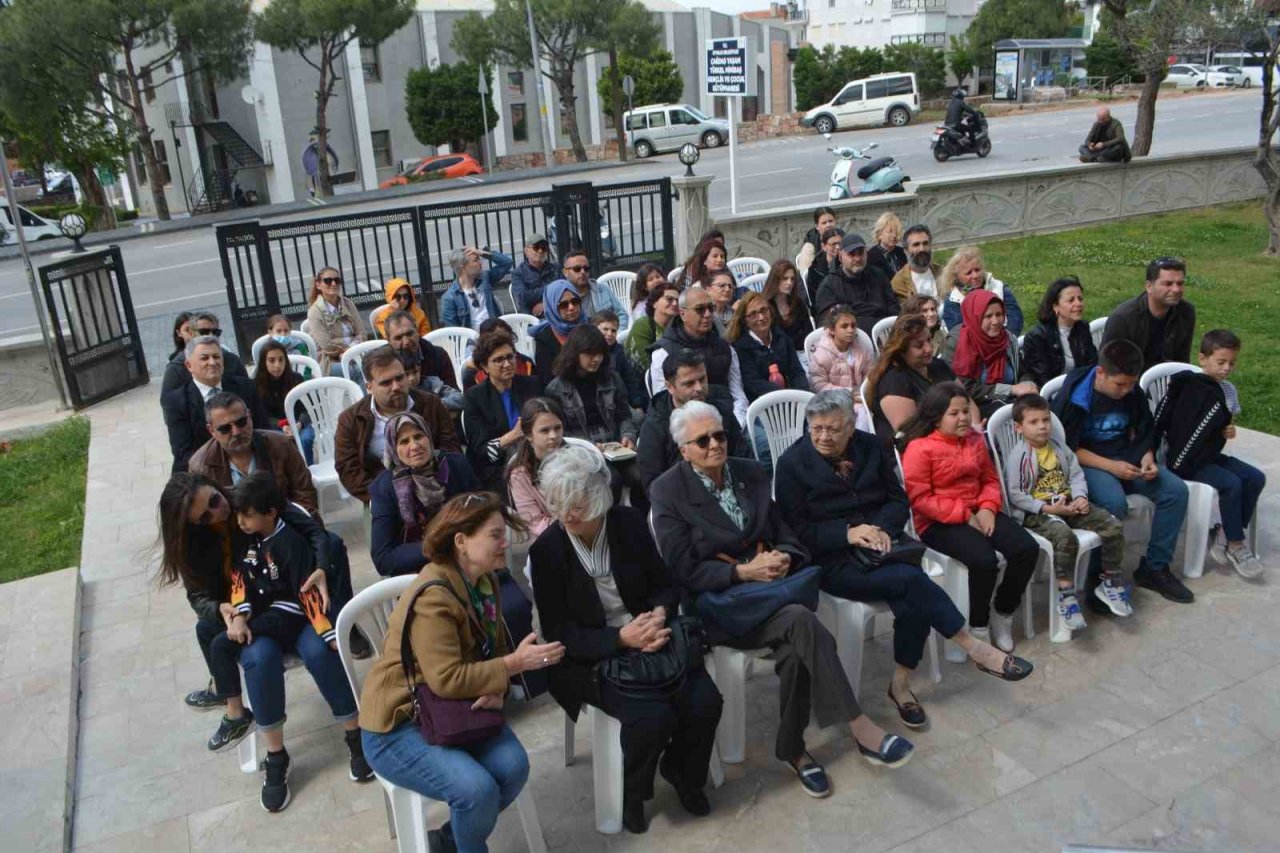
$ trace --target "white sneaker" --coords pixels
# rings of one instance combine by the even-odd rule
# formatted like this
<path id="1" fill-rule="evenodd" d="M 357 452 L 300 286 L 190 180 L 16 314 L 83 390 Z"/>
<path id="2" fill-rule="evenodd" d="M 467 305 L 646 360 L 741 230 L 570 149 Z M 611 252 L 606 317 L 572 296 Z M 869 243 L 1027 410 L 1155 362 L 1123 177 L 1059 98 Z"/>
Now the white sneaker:
<path id="1" fill-rule="evenodd" d="M 1238 548 L 1227 548 L 1227 558 L 1231 565 L 1240 576 L 1249 579 L 1255 579 L 1264 575 L 1265 569 L 1263 564 L 1247 545 L 1243 545 Z"/>
<path id="2" fill-rule="evenodd" d="M 1209 555 L 1212 560 L 1219 565 L 1223 566 L 1228 565 L 1229 561 L 1226 542 L 1221 525 L 1216 525 L 1210 533 Z"/>
<path id="3" fill-rule="evenodd" d="M 993 645 L 1007 653 L 1011 653 L 1014 649 L 1014 642 L 1012 632 L 1013 615 L 1005 616 L 993 610 L 990 615 L 990 627 Z"/>

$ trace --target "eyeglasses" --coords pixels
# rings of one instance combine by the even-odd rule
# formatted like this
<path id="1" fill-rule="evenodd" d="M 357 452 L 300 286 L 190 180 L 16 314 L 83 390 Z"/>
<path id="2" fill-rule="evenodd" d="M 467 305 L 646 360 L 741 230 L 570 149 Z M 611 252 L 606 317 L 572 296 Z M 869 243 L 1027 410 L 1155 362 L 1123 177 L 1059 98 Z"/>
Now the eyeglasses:
<path id="1" fill-rule="evenodd" d="M 538 244 L 527 247 L 537 252 L 544 253 L 549 252 L 549 246 L 546 244 Z"/>
<path id="2" fill-rule="evenodd" d="M 326 276 L 328 277 L 323 277 L 319 280 L 326 284 L 332 285 L 341 284 L 343 279 L 339 276 Z"/>
<path id="3" fill-rule="evenodd" d="M 220 337 L 222 330 L 217 327 L 213 327 L 194 330 L 197 336 L 209 336 Z"/>
<path id="4" fill-rule="evenodd" d="M 514 362 L 516 358 L 514 354 L 509 353 L 505 355 L 497 355 L 490 358 L 490 363 L 501 364 L 509 364 Z"/>
<path id="5" fill-rule="evenodd" d="M 768 317 L 770 314 L 770 309 L 764 307 L 747 312 L 746 317 L 750 319 L 755 318 Z"/>
<path id="6" fill-rule="evenodd" d="M 699 449 L 704 450 L 708 449 L 712 441 L 723 448 L 727 443 L 727 433 L 723 430 L 718 430 L 713 432 L 703 435 L 685 442 L 687 444 L 695 444 Z"/>
<path id="7" fill-rule="evenodd" d="M 571 298 L 558 302 L 556 307 L 563 309 L 581 305 L 581 299 L 577 297 L 571 297 Z"/>
<path id="8" fill-rule="evenodd" d="M 219 491 L 214 490 L 208 499 L 205 512 L 201 514 L 197 523 L 200 526 L 204 526 L 212 522 L 212 513 L 222 505 L 223 498 Z"/>
<path id="9" fill-rule="evenodd" d="M 249 415 L 246 414 L 228 423 L 213 428 L 219 435 L 229 435 L 233 429 L 240 430 L 245 429 L 249 422 Z"/>
<path id="10" fill-rule="evenodd" d="M 590 265 L 576 265 L 572 266 L 565 267 L 565 271 L 578 273 L 579 272 L 590 272 Z"/>
<path id="11" fill-rule="evenodd" d="M 840 434 L 846 429 L 847 425 L 835 426 L 828 426 L 810 425 L 809 430 L 813 435 L 818 436 L 832 437 Z"/>
<path id="12" fill-rule="evenodd" d="M 688 309 L 700 315 L 712 313 L 714 309 L 714 305 L 711 303 L 707 303 L 695 306 L 688 306 Z"/>

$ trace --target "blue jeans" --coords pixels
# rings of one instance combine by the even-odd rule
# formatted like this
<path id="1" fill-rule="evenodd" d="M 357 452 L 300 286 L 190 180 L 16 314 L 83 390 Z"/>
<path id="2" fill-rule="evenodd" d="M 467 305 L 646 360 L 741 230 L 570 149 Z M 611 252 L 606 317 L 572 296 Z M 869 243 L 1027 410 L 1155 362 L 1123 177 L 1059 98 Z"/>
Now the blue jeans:
<path id="1" fill-rule="evenodd" d="M 1259 497 L 1266 484 L 1266 476 L 1262 471 L 1238 459 L 1220 453 L 1213 461 L 1202 466 L 1190 475 L 1188 479 L 1207 484 L 1217 490 L 1223 528 L 1228 542 L 1238 542 L 1244 540 L 1244 528 L 1253 518 Z"/>
<path id="2" fill-rule="evenodd" d="M 304 459 L 308 466 L 314 464 L 314 455 L 313 450 L 315 439 L 315 430 L 312 425 L 308 424 L 304 426 L 301 426 L 298 433 L 303 452 Z"/>
<path id="3" fill-rule="evenodd" d="M 286 719 L 283 656 L 287 650 L 273 638 L 255 636 L 249 645 L 243 647 L 240 653 L 240 664 L 244 671 L 246 686 L 259 729 L 269 730 L 282 727 Z M 357 716 L 356 701 L 337 654 L 309 625 L 298 634 L 292 650 L 300 656 L 337 721 L 344 722 Z"/>
<path id="4" fill-rule="evenodd" d="M 1104 470 L 1082 465 L 1088 488 L 1090 501 L 1101 506 L 1118 519 L 1124 519 L 1128 515 L 1127 494 L 1137 494 L 1148 498 L 1156 504 L 1146 556 L 1148 568 L 1168 568 L 1172 562 L 1175 545 L 1186 514 L 1188 499 L 1188 489 L 1182 479 L 1160 465 L 1157 477 L 1150 481 L 1139 478 L 1134 480 L 1122 480 Z"/>
<path id="5" fill-rule="evenodd" d="M 386 734 L 363 730 L 364 756 L 378 775 L 398 786 L 448 804 L 453 837 L 459 853 L 487 853 L 486 840 L 494 829 L 499 813 L 515 800 L 528 779 L 529 763 L 526 751 L 509 726 L 487 741 L 463 747 L 432 746 L 428 744 L 414 722 L 406 722 Z"/>
<path id="6" fill-rule="evenodd" d="M 751 426 L 751 440 L 758 455 L 759 461 L 768 468 L 772 469 L 772 458 L 766 430 L 763 421 L 757 420 Z"/>

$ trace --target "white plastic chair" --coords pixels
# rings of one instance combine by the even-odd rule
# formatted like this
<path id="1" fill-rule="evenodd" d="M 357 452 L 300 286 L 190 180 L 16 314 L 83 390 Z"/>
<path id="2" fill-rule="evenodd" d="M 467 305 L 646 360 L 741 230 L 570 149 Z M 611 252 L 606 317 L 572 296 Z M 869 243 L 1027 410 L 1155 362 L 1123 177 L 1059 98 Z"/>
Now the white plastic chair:
<path id="1" fill-rule="evenodd" d="M 303 331 L 295 330 L 290 331 L 290 337 L 306 345 L 309 353 L 313 359 L 317 354 L 317 348 L 313 338 L 308 334 Z M 268 334 L 264 334 L 255 340 L 251 348 L 251 358 L 253 363 L 256 364 L 259 358 L 260 352 L 263 347 L 272 337 Z"/>
<path id="2" fill-rule="evenodd" d="M 300 432 L 295 416 L 296 404 L 301 403 L 312 425 L 315 435 L 312 449 L 314 462 L 308 467 L 321 504 L 321 515 L 324 515 L 323 499 L 327 490 L 336 488 L 340 499 L 347 500 L 352 498 L 341 485 L 335 465 L 335 439 L 338 420 L 342 411 L 360 400 L 364 394 L 356 383 L 342 377 L 321 377 L 303 382 L 288 391 L 284 403 L 285 414 L 299 452 L 303 454 Z"/>
<path id="3" fill-rule="evenodd" d="M 635 272 L 623 270 L 617 270 L 602 274 L 596 281 L 597 284 L 607 286 L 623 306 L 629 306 L 631 301 L 630 295 L 636 276 Z"/>
<path id="4" fill-rule="evenodd" d="M 509 325 L 515 335 L 515 347 L 518 352 L 531 359 L 534 357 L 535 343 L 529 333 L 529 329 L 540 321 L 536 316 L 522 313 L 503 314 L 500 319 Z M 462 374 L 454 374 L 460 377 Z"/>
<path id="5" fill-rule="evenodd" d="M 1189 578 L 1201 577 L 1208 550 L 1209 536 L 1213 521 L 1214 503 L 1217 499 L 1217 490 L 1207 484 L 1185 479 L 1188 490 L 1188 502 L 1183 531 L 1185 537 L 1183 556 L 1182 574 Z M 1139 386 L 1147 398 L 1153 416 L 1167 393 L 1172 376 L 1188 370 L 1194 373 L 1202 373 L 1201 368 L 1187 363 L 1165 362 L 1151 367 L 1140 377 Z M 1251 550 L 1256 548 L 1258 526 L 1256 516 L 1250 520 L 1248 533 Z"/>
<path id="6" fill-rule="evenodd" d="M 361 388 L 361 397 L 364 393 L 363 384 L 362 362 L 365 355 L 371 351 L 390 346 L 385 340 L 377 339 L 353 344 L 342 355 L 340 361 L 343 376 Z"/>
<path id="7" fill-rule="evenodd" d="M 747 277 L 762 273 L 766 275 L 769 271 L 770 267 L 769 263 L 763 259 L 755 257 L 740 257 L 727 262 L 726 266 L 732 272 L 740 284 L 744 284 Z"/>
<path id="8" fill-rule="evenodd" d="M 806 336 L 803 345 L 804 352 L 807 357 L 811 358 L 819 340 L 826 334 L 826 328 L 820 326 Z"/>
<path id="9" fill-rule="evenodd" d="M 1067 375 L 1063 374 L 1049 380 L 1040 390 L 1040 394 L 1051 404 L 1062 389 Z"/>
<path id="10" fill-rule="evenodd" d="M 1014 429 L 1012 415 L 1013 405 L 1007 404 L 992 414 L 987 423 L 986 436 L 994 458 L 1006 511 L 1010 509 L 1007 485 L 1004 476 L 1005 462 L 1019 438 Z M 1047 560 L 1049 587 L 1048 597 L 1050 637 L 1053 642 L 1063 643 L 1071 641 L 1072 631 L 1061 620 L 1056 604 L 1057 589 L 1053 545 L 1048 539 L 1029 530 Z M 1073 529 L 1078 546 L 1074 576 L 1075 590 L 1083 595 L 1092 551 L 1101 547 L 1101 539 L 1096 533 L 1087 530 Z M 1030 583 L 1023 601 L 1024 631 L 1028 638 L 1034 636 Z M 1064 443 L 1065 433 L 1056 415 L 1052 415 L 1052 438 Z"/>
<path id="11" fill-rule="evenodd" d="M 807 275 L 809 268 L 809 264 L 802 265 L 801 261 L 802 255 L 798 253 L 793 262 L 797 270 L 798 276 L 798 282 L 803 282 Z"/>
<path id="12" fill-rule="evenodd" d="M 447 327 L 434 330 L 426 335 L 426 340 L 436 346 L 443 348 L 448 355 L 454 368 L 454 373 L 460 382 L 464 372 L 464 366 L 470 351 L 479 337 L 478 333 L 472 329 L 464 327 Z"/>
<path id="13" fill-rule="evenodd" d="M 674 268 L 668 273 L 667 278 L 670 283 L 678 283 L 684 272 L 684 268 L 682 265 Z"/>
<path id="14" fill-rule="evenodd" d="M 310 338 L 310 334 L 309 320 L 304 318 L 299 325 L 299 330 Z"/>
<path id="15" fill-rule="evenodd" d="M 378 340 L 385 340 L 385 338 L 378 333 L 376 324 L 378 319 L 384 316 L 393 309 L 394 305 L 386 304 L 385 305 L 377 306 L 370 311 L 368 317 L 368 328 L 369 334 Z"/>
<path id="16" fill-rule="evenodd" d="M 892 331 L 894 324 L 899 317 L 896 316 L 886 317 L 876 322 L 872 329 L 871 339 L 874 351 L 878 357 L 882 348 L 888 340 Z"/>
<path id="17" fill-rule="evenodd" d="M 805 418 L 805 407 L 814 394 L 808 391 L 797 389 L 783 389 L 763 394 L 749 405 L 747 415 L 747 430 L 751 433 L 757 420 L 763 423 L 771 457 L 773 472 L 782 454 L 801 437 Z M 751 440 L 752 449 L 758 461 L 760 456 L 755 440 Z"/>
<path id="18" fill-rule="evenodd" d="M 1108 317 L 1104 316 L 1091 321 L 1089 325 L 1091 335 L 1095 348 L 1101 347 L 1107 321 Z"/>
<path id="19" fill-rule="evenodd" d="M 310 378 L 317 378 L 321 377 L 320 367 L 317 361 L 311 357 L 298 354 L 289 354 L 288 359 L 291 369 L 300 376 L 307 377 L 306 371 L 310 371 Z"/>
<path id="20" fill-rule="evenodd" d="M 350 646 L 351 628 L 358 626 L 368 639 L 377 657 L 382 656 L 390 615 L 398 598 L 412 587 L 418 579 L 415 574 L 381 580 L 357 594 L 339 613 L 336 624 L 338 651 L 342 665 L 358 704 L 361 693 L 361 684 Z M 429 800 L 415 792 L 395 785 L 377 775 L 383 790 L 388 813 L 388 827 L 400 853 L 427 853 L 426 811 Z M 546 853 L 547 849 L 533 797 L 533 786 L 526 786 L 518 796 L 515 803 L 525 834 L 530 853 Z"/>
<path id="21" fill-rule="evenodd" d="M 634 323 L 625 328 L 619 330 L 616 337 L 618 345 L 624 345 L 631 330 L 634 326 Z"/>
<path id="22" fill-rule="evenodd" d="M 889 607 L 885 602 L 861 602 L 844 599 L 820 591 L 817 612 L 819 619 L 836 640 L 838 656 L 847 678 L 856 695 L 860 695 L 860 681 L 865 640 L 873 635 L 868 627 L 877 615 L 892 613 Z M 936 632 L 930 631 L 926 646 L 929 662 L 929 674 L 932 681 L 937 684 L 941 679 Z"/>
<path id="23" fill-rule="evenodd" d="M 756 273 L 747 276 L 739 281 L 739 286 L 744 287 L 751 291 L 762 294 L 768 277 L 766 273 Z"/>

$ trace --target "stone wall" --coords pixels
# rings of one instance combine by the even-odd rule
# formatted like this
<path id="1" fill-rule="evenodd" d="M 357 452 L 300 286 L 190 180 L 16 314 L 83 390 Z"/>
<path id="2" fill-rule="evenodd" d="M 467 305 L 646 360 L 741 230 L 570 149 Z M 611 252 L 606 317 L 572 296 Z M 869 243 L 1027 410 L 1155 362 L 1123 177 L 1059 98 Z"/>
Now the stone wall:
<path id="1" fill-rule="evenodd" d="M 1078 226 L 1141 215 L 1260 198 L 1266 186 L 1252 165 L 1252 147 L 1211 153 L 1140 158 L 1128 164 L 1073 164 L 1009 174 L 972 176 L 908 182 L 908 192 L 832 203 L 841 227 L 870 236 L 872 223 L 885 210 L 893 210 L 905 223 L 922 222 L 932 228 L 934 244 L 944 246 L 1074 228 Z M 714 226 L 723 230 L 735 256 L 754 256 L 770 259 L 795 256 L 812 222 L 813 204 L 714 219 Z"/>

